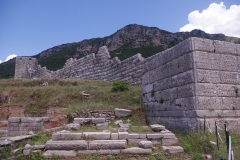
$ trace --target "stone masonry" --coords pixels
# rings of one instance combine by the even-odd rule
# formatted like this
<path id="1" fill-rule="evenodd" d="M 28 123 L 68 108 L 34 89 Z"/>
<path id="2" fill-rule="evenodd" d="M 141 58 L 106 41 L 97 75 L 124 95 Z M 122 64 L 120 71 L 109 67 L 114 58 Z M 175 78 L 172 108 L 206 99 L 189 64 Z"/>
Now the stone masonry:
<path id="1" fill-rule="evenodd" d="M 240 115 L 240 100 L 239 95 L 240 83 L 239 76 L 240 68 L 239 70 L 240 61 L 238 58 L 240 54 L 240 44 L 197 38 L 190 38 L 175 46 L 145 59 L 139 53 L 134 56 L 122 61 L 117 58 L 111 59 L 106 46 L 100 47 L 97 54 L 92 53 L 78 60 L 74 59 L 68 59 L 63 68 L 56 71 L 50 71 L 45 68 L 41 68 L 37 63 L 36 59 L 27 57 L 17 57 L 16 61 L 15 78 L 64 78 L 87 79 L 105 80 L 109 81 L 118 80 L 122 80 L 127 81 L 132 84 L 142 84 L 143 102 L 147 118 L 150 124 L 159 123 L 165 125 L 168 129 L 180 131 L 196 130 L 202 127 L 204 115 L 212 129 L 216 119 L 219 123 L 229 121 L 229 128 L 240 129 L 235 125 L 239 125 Z"/>
<path id="2" fill-rule="evenodd" d="M 239 66 L 240 62 L 238 58 L 240 54 L 240 45 L 226 42 L 195 38 L 189 38 L 176 46 L 146 59 L 143 68 L 142 84 L 143 100 L 147 118 L 150 123 L 159 123 L 165 125 L 168 129 L 185 132 L 191 130 L 191 131 L 199 129 L 203 126 L 203 120 L 205 115 L 207 122 L 212 129 L 216 120 L 220 123 L 228 122 L 228 127 L 239 131 L 240 109 L 240 98 L 239 96 L 240 82 L 239 78 L 240 74 Z"/>

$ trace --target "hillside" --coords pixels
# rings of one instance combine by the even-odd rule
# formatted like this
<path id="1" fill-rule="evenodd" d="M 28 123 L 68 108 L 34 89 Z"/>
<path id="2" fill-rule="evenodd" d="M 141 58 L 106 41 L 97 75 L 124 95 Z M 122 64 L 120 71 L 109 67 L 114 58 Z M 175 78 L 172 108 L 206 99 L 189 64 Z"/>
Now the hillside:
<path id="1" fill-rule="evenodd" d="M 208 34 L 203 31 L 199 30 L 194 30 L 190 32 L 181 32 L 173 33 L 166 31 L 160 29 L 155 27 L 148 27 L 140 25 L 135 24 L 131 24 L 126 26 L 109 36 L 102 38 L 96 38 L 85 40 L 75 43 L 71 43 L 59 45 L 46 50 L 34 56 L 38 59 L 39 63 L 42 67 L 45 66 L 50 70 L 56 70 L 62 68 L 68 58 L 76 58 L 78 59 L 88 54 L 92 53 L 96 53 L 101 46 L 105 45 L 107 46 L 112 58 L 118 56 L 122 60 L 131 57 L 137 53 L 141 53 L 145 58 L 162 51 L 173 46 L 190 37 L 198 37 L 216 40 L 226 41 L 240 44 L 240 38 L 230 37 L 226 36 L 223 34 Z M 14 66 L 14 64 L 6 64 L 2 63 L 4 64 L 0 64 L 0 74 L 2 78 L 8 78 L 13 76 L 14 68 L 9 66 Z"/>

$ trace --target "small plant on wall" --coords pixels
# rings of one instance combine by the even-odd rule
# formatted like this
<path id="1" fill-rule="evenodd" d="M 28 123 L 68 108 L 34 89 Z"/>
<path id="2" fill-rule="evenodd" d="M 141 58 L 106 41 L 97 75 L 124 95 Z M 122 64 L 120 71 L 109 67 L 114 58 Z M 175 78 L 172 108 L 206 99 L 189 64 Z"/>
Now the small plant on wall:
<path id="1" fill-rule="evenodd" d="M 164 103 L 164 99 L 162 97 L 159 99 L 159 103 L 162 104 Z"/>
<path id="2" fill-rule="evenodd" d="M 153 88 L 151 91 L 151 97 L 154 97 L 155 93 Z"/>

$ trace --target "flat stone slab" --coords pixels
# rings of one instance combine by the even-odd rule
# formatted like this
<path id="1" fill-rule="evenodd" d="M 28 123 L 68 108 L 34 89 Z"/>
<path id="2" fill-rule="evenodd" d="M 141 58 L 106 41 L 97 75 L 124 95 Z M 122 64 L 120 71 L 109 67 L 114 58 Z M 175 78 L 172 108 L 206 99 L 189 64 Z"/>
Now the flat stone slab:
<path id="1" fill-rule="evenodd" d="M 160 133 L 157 133 L 153 134 L 147 134 L 147 138 L 150 139 L 159 139 L 164 137 L 164 135 Z"/>
<path id="2" fill-rule="evenodd" d="M 115 150 L 97 150 L 97 154 L 104 155 L 115 155 L 120 154 L 120 150 L 119 150 L 113 149 Z"/>
<path id="3" fill-rule="evenodd" d="M 78 154 L 96 154 L 97 152 L 97 150 L 78 150 Z"/>
<path id="4" fill-rule="evenodd" d="M 116 117 L 118 118 L 131 115 L 131 110 L 116 108 L 115 107 L 114 112 Z"/>
<path id="5" fill-rule="evenodd" d="M 162 146 L 162 148 L 164 151 L 164 153 L 171 154 L 184 152 L 184 149 L 182 147 L 178 146 Z"/>
<path id="6" fill-rule="evenodd" d="M 74 118 L 74 123 L 84 124 L 91 123 L 92 123 L 92 118 Z"/>
<path id="7" fill-rule="evenodd" d="M 163 138 L 176 138 L 176 136 L 172 133 L 165 133 L 164 135 L 163 133 Z"/>
<path id="8" fill-rule="evenodd" d="M 78 123 L 73 123 L 69 124 L 66 124 L 65 129 L 68 130 L 79 130 L 80 128 L 80 124 Z"/>
<path id="9" fill-rule="evenodd" d="M 139 147 L 142 148 L 146 149 L 147 148 L 152 148 L 153 147 L 153 143 L 150 141 L 142 141 L 139 143 Z"/>
<path id="10" fill-rule="evenodd" d="M 137 147 L 133 147 L 131 148 L 123 149 L 122 152 L 123 154 L 127 154 L 142 155 L 147 155 L 152 154 L 152 149 L 145 149 Z"/>
<path id="11" fill-rule="evenodd" d="M 45 146 L 45 149 L 48 150 L 86 150 L 88 149 L 88 145 L 87 141 L 83 140 L 70 140 L 66 141 L 48 141 Z"/>
<path id="12" fill-rule="evenodd" d="M 176 138 L 167 139 L 163 138 L 162 141 L 162 145 L 165 146 L 177 145 L 178 143 L 178 139 Z"/>
<path id="13" fill-rule="evenodd" d="M 58 132 L 53 134 L 52 135 L 52 139 L 53 141 L 60 140 L 77 140 L 82 138 L 82 133 L 70 133 Z"/>
<path id="14" fill-rule="evenodd" d="M 128 132 L 119 132 L 118 134 L 118 138 L 121 139 L 128 139 Z"/>
<path id="15" fill-rule="evenodd" d="M 128 143 L 133 144 L 138 144 L 142 141 L 147 141 L 146 137 L 145 139 L 128 139 Z"/>
<path id="16" fill-rule="evenodd" d="M 92 123 L 97 124 L 101 123 L 105 123 L 106 121 L 106 119 L 104 118 L 92 118 Z"/>
<path id="17" fill-rule="evenodd" d="M 118 140 L 118 133 L 111 133 L 111 139 L 114 140 Z"/>
<path id="18" fill-rule="evenodd" d="M 100 123 L 96 124 L 96 129 L 101 130 L 107 129 L 108 127 L 108 122 L 104 122 L 106 123 Z"/>
<path id="19" fill-rule="evenodd" d="M 95 141 L 90 141 L 89 144 L 89 149 L 92 150 L 108 149 L 126 149 L 127 147 L 127 141 L 125 140 L 93 140 Z"/>
<path id="20" fill-rule="evenodd" d="M 32 148 L 34 150 L 41 150 L 45 148 L 45 145 L 33 145 Z"/>
<path id="21" fill-rule="evenodd" d="M 128 139 L 139 139 L 140 138 L 139 135 L 140 134 L 134 133 L 129 134 L 131 133 L 128 134 Z"/>
<path id="22" fill-rule="evenodd" d="M 77 155 L 75 151 L 73 150 L 68 151 L 66 150 L 49 150 L 43 153 L 43 157 L 49 158 L 53 158 L 54 155 L 66 157 L 75 157 Z"/>
<path id="23" fill-rule="evenodd" d="M 157 124 L 152 124 L 154 125 L 150 125 L 151 129 L 154 131 L 161 132 L 159 131 L 165 130 L 165 126 Z"/>
<path id="24" fill-rule="evenodd" d="M 101 140 L 106 140 L 110 139 L 111 135 L 111 133 L 109 132 L 84 132 L 83 134 L 86 139 Z"/>
<path id="25" fill-rule="evenodd" d="M 30 139 L 34 136 L 36 135 L 24 135 L 22 136 L 8 137 L 0 137 L 0 140 L 6 140 L 7 138 L 7 140 L 12 142 L 15 143 L 16 142 L 25 140 Z"/>
<path id="26" fill-rule="evenodd" d="M 11 145 L 12 142 L 8 140 L 4 141 L 6 140 L 0 140 L 0 147 L 8 146 Z"/>

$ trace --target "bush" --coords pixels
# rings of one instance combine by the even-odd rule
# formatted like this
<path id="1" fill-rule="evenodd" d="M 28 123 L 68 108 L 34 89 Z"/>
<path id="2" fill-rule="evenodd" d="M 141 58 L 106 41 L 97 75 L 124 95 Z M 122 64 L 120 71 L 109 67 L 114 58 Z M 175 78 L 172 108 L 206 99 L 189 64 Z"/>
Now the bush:
<path id="1" fill-rule="evenodd" d="M 128 85 L 128 83 L 120 80 L 115 80 L 114 82 L 113 80 L 112 91 L 116 92 L 120 91 L 121 92 L 129 90 Z"/>

